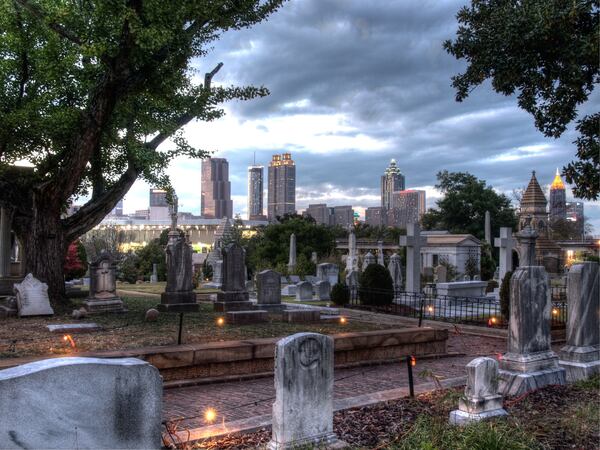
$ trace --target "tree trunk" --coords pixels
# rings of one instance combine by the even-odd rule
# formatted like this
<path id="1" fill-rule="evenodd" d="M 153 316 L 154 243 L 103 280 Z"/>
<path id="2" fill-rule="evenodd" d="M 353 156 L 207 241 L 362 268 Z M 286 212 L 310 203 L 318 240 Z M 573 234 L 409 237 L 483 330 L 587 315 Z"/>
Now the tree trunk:
<path id="1" fill-rule="evenodd" d="M 60 215 L 41 210 L 34 213 L 24 230 L 16 230 L 22 243 L 25 261 L 25 273 L 31 273 L 38 279 L 48 284 L 48 295 L 53 306 L 65 305 L 67 303 L 65 291 L 63 267 L 68 245 L 65 236 L 65 232 L 60 221 Z"/>

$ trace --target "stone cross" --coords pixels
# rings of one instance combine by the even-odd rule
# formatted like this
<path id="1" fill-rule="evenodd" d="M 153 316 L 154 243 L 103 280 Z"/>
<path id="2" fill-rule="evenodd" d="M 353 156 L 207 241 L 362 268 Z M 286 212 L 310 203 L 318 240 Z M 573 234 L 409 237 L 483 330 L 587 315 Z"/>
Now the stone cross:
<path id="1" fill-rule="evenodd" d="M 499 280 L 501 281 L 505 278 L 506 273 L 512 271 L 512 252 L 516 243 L 512 236 L 512 228 L 508 227 L 500 227 L 500 237 L 494 239 L 494 245 L 499 248 L 499 257 L 500 261 L 499 270 Z"/>
<path id="2" fill-rule="evenodd" d="M 479 421 L 499 416 L 503 416 L 507 414 L 502 406 L 502 396 L 498 394 L 498 382 L 499 378 L 498 363 L 495 359 L 487 357 L 479 357 L 468 363 L 466 367 L 467 371 L 467 383 L 464 397 L 459 399 L 459 409 L 455 410 L 450 413 L 450 423 L 460 425 L 472 422 Z"/>
<path id="3" fill-rule="evenodd" d="M 383 247 L 383 243 L 382 241 L 378 241 L 378 245 L 377 264 L 378 264 L 382 266 L 385 266 L 384 261 Z"/>
<path id="4" fill-rule="evenodd" d="M 393 283 L 394 289 L 396 292 L 401 290 L 403 281 L 402 269 L 400 256 L 395 252 L 390 258 L 388 264 L 388 269 L 390 273 Z"/>
<path id="5" fill-rule="evenodd" d="M 484 229 L 485 235 L 485 241 L 489 244 L 491 244 L 491 220 L 490 213 L 489 211 L 485 211 L 485 231 Z"/>
<path id="6" fill-rule="evenodd" d="M 520 259 L 519 258 L 520 267 L 535 266 L 536 264 L 536 255 L 535 250 L 536 240 L 539 234 L 528 224 L 518 233 L 516 235 L 519 247 Z"/>
<path id="7" fill-rule="evenodd" d="M 364 272 L 369 265 L 377 263 L 374 255 L 369 251 L 365 256 L 363 260 L 362 271 Z"/>
<path id="8" fill-rule="evenodd" d="M 507 395 L 519 395 L 550 384 L 565 384 L 565 370 L 559 367 L 558 358 L 551 348 L 550 322 L 552 305 L 549 290 L 549 278 L 543 266 L 522 266 L 515 270 L 511 278 L 510 287 L 510 315 L 508 335 L 508 351 L 502 358 L 500 375 L 501 379 L 500 388 L 501 392 Z"/>
<path id="9" fill-rule="evenodd" d="M 294 274 L 295 272 L 297 263 L 296 258 L 296 237 L 294 233 L 292 233 L 290 237 L 289 254 L 288 270 L 289 274 Z"/>
<path id="10" fill-rule="evenodd" d="M 275 380 L 276 399 L 273 405 L 272 420 L 272 438 L 267 448 L 271 450 L 279 450 L 297 448 L 328 448 L 339 443 L 333 431 L 333 391 L 334 369 L 334 346 L 332 337 L 314 333 L 299 333 L 279 340 L 276 345 L 275 364 Z"/>
<path id="11" fill-rule="evenodd" d="M 595 374 L 600 372 L 600 325 L 599 321 L 600 305 L 600 291 L 599 266 L 597 262 L 585 262 L 572 265 L 567 276 L 567 302 L 568 306 L 566 344 L 560 351 L 560 365 L 566 369 L 567 380 L 571 382 L 588 378 Z"/>
<path id="12" fill-rule="evenodd" d="M 427 245 L 427 238 L 420 235 L 420 227 L 418 223 L 409 223 L 407 226 L 407 232 L 406 236 L 400 236 L 399 245 L 406 247 L 406 292 L 420 292 L 420 272 L 421 268 L 420 253 L 421 247 Z"/>

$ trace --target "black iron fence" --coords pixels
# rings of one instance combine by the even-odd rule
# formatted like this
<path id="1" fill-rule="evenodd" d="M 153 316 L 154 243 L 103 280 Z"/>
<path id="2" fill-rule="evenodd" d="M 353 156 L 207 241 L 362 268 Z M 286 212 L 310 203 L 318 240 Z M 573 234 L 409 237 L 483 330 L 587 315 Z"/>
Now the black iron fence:
<path id="1" fill-rule="evenodd" d="M 350 307 L 397 315 L 419 319 L 419 327 L 423 320 L 431 320 L 491 327 L 507 327 L 508 322 L 502 313 L 500 302 L 492 297 L 469 297 L 438 295 L 434 292 L 426 293 L 416 293 L 397 290 L 355 288 L 350 290 Z M 567 315 L 567 305 L 560 293 L 552 291 L 552 300 L 551 322 L 553 327 L 558 328 L 565 326 Z"/>

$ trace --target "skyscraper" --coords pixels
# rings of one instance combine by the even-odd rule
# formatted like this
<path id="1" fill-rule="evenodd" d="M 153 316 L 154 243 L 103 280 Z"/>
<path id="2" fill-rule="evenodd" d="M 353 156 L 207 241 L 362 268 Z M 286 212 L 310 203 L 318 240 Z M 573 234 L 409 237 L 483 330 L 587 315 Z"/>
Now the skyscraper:
<path id="1" fill-rule="evenodd" d="M 169 211 L 169 206 L 167 200 L 167 191 L 160 189 L 153 189 L 151 188 L 149 192 L 149 205 L 148 216 L 150 220 L 170 220 Z"/>
<path id="2" fill-rule="evenodd" d="M 550 202 L 549 209 L 551 223 L 557 220 L 566 219 L 566 192 L 564 184 L 557 168 L 555 177 L 550 187 L 550 191 L 549 198 Z"/>
<path id="3" fill-rule="evenodd" d="M 381 177 L 381 206 L 389 210 L 392 206 L 392 193 L 396 191 L 401 191 L 405 190 L 405 177 L 397 166 L 395 159 L 391 159 L 390 164 L 385 170 L 383 175 Z"/>
<path id="4" fill-rule="evenodd" d="M 273 155 L 272 160 L 269 165 L 268 172 L 268 219 L 271 221 L 275 220 L 277 216 L 283 216 L 284 214 L 296 212 L 295 203 L 296 173 L 296 168 L 290 153 L 285 153 L 281 155 Z"/>
<path id="5" fill-rule="evenodd" d="M 263 176 L 264 170 L 263 166 L 255 165 L 248 167 L 248 216 L 249 220 L 260 220 L 264 219 L 263 210 Z"/>
<path id="6" fill-rule="evenodd" d="M 231 187 L 228 175 L 228 161 L 224 158 L 210 158 L 202 161 L 201 198 L 201 214 L 203 218 L 231 218 L 233 209 L 231 197 Z"/>
<path id="7" fill-rule="evenodd" d="M 404 227 L 409 223 L 418 223 L 425 212 L 426 196 L 426 192 L 422 190 L 405 190 L 392 193 L 392 206 L 388 211 L 388 226 Z"/>
<path id="8" fill-rule="evenodd" d="M 575 202 L 566 202 L 566 219 L 573 222 L 577 225 L 577 231 L 580 235 L 584 233 L 584 202 L 573 201 Z"/>

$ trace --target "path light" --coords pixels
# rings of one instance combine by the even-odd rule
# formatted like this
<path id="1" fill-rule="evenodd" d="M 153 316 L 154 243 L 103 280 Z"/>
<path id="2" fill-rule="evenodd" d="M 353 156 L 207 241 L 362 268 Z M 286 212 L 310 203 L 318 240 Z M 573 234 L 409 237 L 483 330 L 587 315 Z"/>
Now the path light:
<path id="1" fill-rule="evenodd" d="M 555 316 L 557 316 L 559 314 L 559 310 L 557 308 L 553 308 L 552 310 L 552 314 Z"/>
<path id="2" fill-rule="evenodd" d="M 341 318 L 340 316 L 340 324 L 344 325 L 345 324 L 347 323 L 347 319 L 346 318 L 342 316 Z"/>
<path id="3" fill-rule="evenodd" d="M 76 349 L 76 345 L 74 339 L 70 336 L 72 335 L 64 335 L 63 337 L 63 341 L 68 342 L 72 348 Z"/>
<path id="4" fill-rule="evenodd" d="M 415 365 L 416 367 L 416 358 L 414 356 L 410 356 L 410 365 L 414 367 Z"/>
<path id="5" fill-rule="evenodd" d="M 217 415 L 216 410 L 215 410 L 212 408 L 208 408 L 205 412 L 204 417 L 205 415 L 205 421 L 209 423 L 211 423 L 215 421 Z"/>
<path id="6" fill-rule="evenodd" d="M 427 308 L 427 310 L 429 313 L 433 313 L 434 309 L 433 306 L 429 305 Z"/>
<path id="7" fill-rule="evenodd" d="M 217 320 L 217 325 L 219 326 L 223 326 L 225 323 L 225 321 L 223 317 L 219 317 Z"/>
<path id="8" fill-rule="evenodd" d="M 493 326 L 497 324 L 497 318 L 495 317 L 491 317 L 488 321 L 488 326 L 492 327 Z"/>

